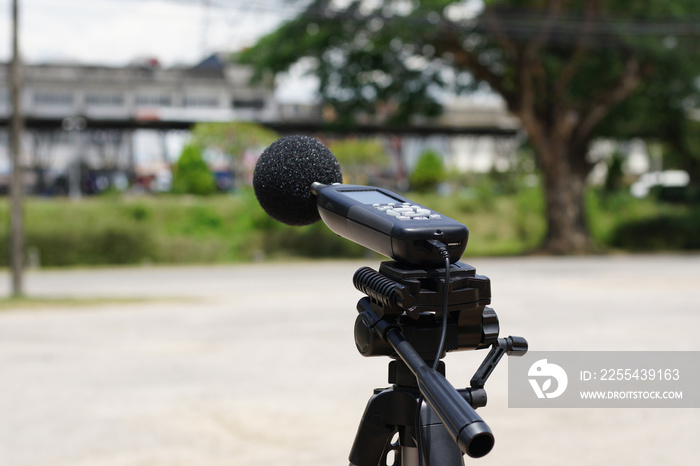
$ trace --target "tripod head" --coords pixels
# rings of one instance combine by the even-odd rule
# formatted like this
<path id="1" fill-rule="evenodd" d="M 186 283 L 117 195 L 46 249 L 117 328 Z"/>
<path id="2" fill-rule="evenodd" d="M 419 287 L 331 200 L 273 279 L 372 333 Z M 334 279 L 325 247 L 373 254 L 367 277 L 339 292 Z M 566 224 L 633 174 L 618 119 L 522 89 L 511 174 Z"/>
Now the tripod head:
<path id="1" fill-rule="evenodd" d="M 426 360 L 435 357 L 441 332 L 443 307 L 443 294 L 447 291 L 447 333 L 444 352 L 487 348 L 498 339 L 499 325 L 497 315 L 488 305 L 491 301 L 490 281 L 488 277 L 476 274 L 475 268 L 462 262 L 451 264 L 450 282 L 445 284 L 445 268 L 413 268 L 394 261 L 382 262 L 378 272 L 368 267 L 361 268 L 354 274 L 353 283 L 358 290 L 368 295 L 358 303 L 359 314 L 355 326 L 355 339 L 358 350 L 363 356 L 391 356 L 395 353 L 388 343 L 376 337 L 363 313 L 369 308 L 378 318 L 391 320 L 402 329 L 404 336 Z"/>
<path id="2" fill-rule="evenodd" d="M 491 300 L 490 279 L 477 274 L 473 267 L 460 261 L 450 265 L 449 273 L 443 268 L 416 268 L 394 261 L 381 263 L 379 272 L 367 267 L 360 268 L 353 277 L 355 287 L 367 295 L 358 302 L 358 317 L 355 324 L 355 341 L 358 351 L 364 356 L 387 356 L 391 357 L 389 382 L 394 384 L 392 388 L 378 393 L 369 404 L 350 456 L 352 465 L 377 464 L 374 457 L 389 448 L 368 434 L 366 419 L 378 419 L 389 413 L 385 421 L 387 426 L 399 424 L 395 429 L 405 437 L 410 429 L 416 429 L 411 436 L 419 439 L 423 434 L 432 439 L 448 436 L 454 443 L 441 441 L 439 448 L 432 446 L 429 457 L 443 464 L 461 464 L 462 452 L 474 457 L 485 456 L 491 449 L 495 440 L 489 428 L 474 410 L 486 404 L 485 382 L 504 354 L 523 355 L 527 350 L 527 341 L 518 337 L 498 338 L 499 328 L 497 315 L 488 305 Z M 483 349 L 490 346 L 491 350 L 471 381 L 471 387 L 458 391 L 444 377 L 444 364 L 438 361 L 449 351 Z M 407 391 L 419 395 L 418 400 L 425 398 L 430 408 L 424 417 L 432 420 L 421 428 L 408 426 L 406 420 L 395 420 L 395 410 L 385 407 L 404 399 Z M 387 427 L 383 432 L 384 437 L 393 430 Z M 367 443 L 382 446 L 368 449 Z M 435 359 L 433 369 L 429 365 L 430 359 Z M 447 325 L 444 334 L 441 321 Z M 424 410 L 419 406 L 412 409 Z"/>

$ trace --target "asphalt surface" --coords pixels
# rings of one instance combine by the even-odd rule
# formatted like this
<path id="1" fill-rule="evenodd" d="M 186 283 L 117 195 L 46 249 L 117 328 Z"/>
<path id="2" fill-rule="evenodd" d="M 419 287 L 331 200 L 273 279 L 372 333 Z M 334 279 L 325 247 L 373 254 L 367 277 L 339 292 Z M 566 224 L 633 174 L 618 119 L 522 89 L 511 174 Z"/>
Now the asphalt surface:
<path id="1" fill-rule="evenodd" d="M 0 311 L 0 466 L 165 465 L 345 465 L 358 423 L 373 388 L 386 386 L 387 358 L 363 358 L 354 348 L 355 305 L 361 295 L 350 282 L 354 271 L 365 264 L 377 268 L 378 261 L 268 264 L 207 267 L 154 267 L 31 271 L 27 277 L 27 291 L 33 296 L 107 298 L 102 302 L 71 307 L 64 305 Z M 526 336 L 532 350 L 700 350 L 700 255 L 551 258 L 465 259 L 492 280 L 493 302 L 501 323 L 501 334 Z M 466 464 L 497 465 L 695 465 L 700 452 L 700 411 L 696 409 L 508 409 L 507 404 L 507 362 L 502 363 L 488 382 L 489 404 L 478 410 L 496 435 L 496 445 L 490 455 Z M 448 379 L 456 386 L 465 386 L 486 352 L 457 352 L 446 357 Z M 0 272 L 0 295 L 6 295 L 10 279 Z M 130 303 L 110 303 L 109 298 L 144 298 Z"/>

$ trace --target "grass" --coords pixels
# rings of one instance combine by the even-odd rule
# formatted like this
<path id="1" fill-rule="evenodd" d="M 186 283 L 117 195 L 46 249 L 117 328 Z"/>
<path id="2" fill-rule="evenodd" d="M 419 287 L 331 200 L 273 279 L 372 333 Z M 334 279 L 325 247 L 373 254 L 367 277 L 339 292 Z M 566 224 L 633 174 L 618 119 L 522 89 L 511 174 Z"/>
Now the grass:
<path id="1" fill-rule="evenodd" d="M 466 254 L 473 256 L 512 255 L 526 253 L 537 248 L 545 234 L 544 209 L 538 189 L 526 189 L 512 195 L 486 197 L 472 191 L 465 190 L 448 197 L 441 197 L 436 194 L 426 195 L 410 195 L 409 198 L 438 211 L 467 225 L 470 235 Z"/>
<path id="2" fill-rule="evenodd" d="M 330 232 L 321 222 L 305 227 L 289 227 L 270 219 L 259 206 L 251 190 L 244 190 L 236 194 L 201 197 L 168 195 L 131 197 L 112 196 L 85 198 L 78 201 L 62 198 L 28 198 L 25 205 L 25 230 L 28 258 L 45 266 L 158 263 L 230 263 L 269 259 L 333 257 L 358 258 L 369 255 L 365 249 Z M 545 234 L 544 207 L 541 189 L 537 187 L 503 190 L 488 183 L 478 184 L 471 188 L 461 188 L 448 195 L 408 193 L 406 197 L 464 223 L 470 229 L 470 240 L 464 257 L 525 254 L 538 249 Z M 649 199 L 635 199 L 625 193 L 605 194 L 591 190 L 587 196 L 589 225 L 596 247 L 603 252 L 611 248 L 626 249 L 625 238 L 637 238 L 649 230 L 646 226 L 649 222 L 663 234 L 665 218 L 671 217 L 670 225 L 684 224 L 683 219 L 698 217 L 698 207 L 665 204 Z M 672 248 L 697 242 L 659 241 L 655 238 L 649 242 L 636 242 L 634 248 L 652 244 L 655 249 Z M 0 224 L 9 225 L 7 203 L 0 203 Z M 0 248 L 0 265 L 7 265 L 7 248 Z M 7 231 L 0 230 L 0 244 L 7 244 Z M 623 233 L 623 226 L 640 225 Z M 685 235 L 696 235 L 692 227 Z"/>
<path id="3" fill-rule="evenodd" d="M 152 301 L 151 299 L 143 298 L 82 298 L 60 297 L 4 297 L 0 299 L 0 311 L 41 309 L 49 307 L 52 308 L 65 308 L 88 307 L 101 305 L 120 304 L 132 304 Z"/>
<path id="4" fill-rule="evenodd" d="M 48 199 L 29 198 L 25 206 L 25 229 L 27 250 L 38 257 L 42 265 L 52 266 L 104 264 L 241 262 L 253 258 L 250 246 L 255 244 L 255 221 L 265 213 L 256 211 L 248 195 L 234 196 L 216 196 L 205 198 L 182 196 L 140 197 L 95 197 L 75 201 L 60 198 Z M 6 251 L 0 251 L 0 263 L 7 263 Z M 3 205 L 0 209 L 0 219 L 8 215 Z"/>

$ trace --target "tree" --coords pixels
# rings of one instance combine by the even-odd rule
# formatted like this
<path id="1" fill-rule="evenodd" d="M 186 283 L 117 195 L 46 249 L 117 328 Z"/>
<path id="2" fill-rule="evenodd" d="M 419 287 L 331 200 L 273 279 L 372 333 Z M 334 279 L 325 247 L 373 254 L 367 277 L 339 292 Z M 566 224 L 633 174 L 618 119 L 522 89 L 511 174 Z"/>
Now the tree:
<path id="1" fill-rule="evenodd" d="M 388 165 L 389 157 L 381 142 L 375 139 L 361 139 L 351 138 L 347 139 L 336 140 L 329 144 L 329 148 L 341 165 L 346 183 L 359 184 L 367 184 L 368 180 L 368 170 L 370 167 L 377 170 Z"/>
<path id="2" fill-rule="evenodd" d="M 684 169 L 690 176 L 690 182 L 695 191 L 700 192 L 700 122 L 698 118 L 697 110 L 700 106 L 700 87 L 697 80 L 700 75 L 700 62 L 697 58 L 696 46 L 676 40 L 673 36 L 667 36 L 657 45 L 659 59 L 652 74 L 641 84 L 635 94 L 613 110 L 601 124 L 597 133 L 601 136 L 620 139 L 639 138 L 661 143 L 664 152 L 663 156 L 664 168 Z"/>
<path id="3" fill-rule="evenodd" d="M 236 180 L 236 187 L 241 182 L 246 170 L 244 157 L 247 150 L 251 150 L 257 152 L 268 146 L 273 142 L 278 139 L 278 135 L 273 131 L 258 124 L 247 122 L 209 122 L 196 124 L 192 131 L 192 144 L 196 146 L 203 151 L 210 149 L 217 150 L 229 156 Z"/>
<path id="4" fill-rule="evenodd" d="M 498 93 L 526 131 L 544 177 L 548 229 L 544 246 L 549 251 L 567 253 L 586 251 L 590 245 L 584 205 L 584 186 L 593 164 L 586 158 L 590 143 L 615 108 L 640 91 L 641 85 L 670 63 L 699 62 L 693 42 L 699 33 L 696 17 L 700 4 L 693 0 L 658 2 L 651 0 L 488 0 L 483 2 L 438 0 L 373 2 L 357 0 L 338 8 L 333 0 L 313 0 L 302 15 L 286 23 L 239 56 L 240 61 L 254 65 L 258 78 L 285 70 L 305 56 L 320 82 L 320 92 L 326 102 L 335 106 L 339 116 L 350 118 L 392 109 L 386 122 L 407 121 L 413 114 L 435 115 L 439 110 L 439 97 L 445 93 L 485 89 Z M 684 53 L 673 53 L 661 46 L 671 38 Z"/>

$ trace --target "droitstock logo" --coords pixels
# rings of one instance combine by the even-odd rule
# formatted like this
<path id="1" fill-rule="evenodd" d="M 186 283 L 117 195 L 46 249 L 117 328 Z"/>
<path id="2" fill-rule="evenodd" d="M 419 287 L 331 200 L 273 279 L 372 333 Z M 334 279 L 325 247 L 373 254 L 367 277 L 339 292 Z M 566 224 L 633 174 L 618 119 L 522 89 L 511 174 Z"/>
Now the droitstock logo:
<path id="1" fill-rule="evenodd" d="M 535 351 L 508 360 L 508 407 L 515 408 L 700 408 L 700 351 Z"/>
<path id="2" fill-rule="evenodd" d="M 528 374 L 528 379 L 537 397 L 541 399 L 548 398 L 556 398 L 563 394 L 567 387 L 568 383 L 568 378 L 566 373 L 563 368 L 556 364 L 548 363 L 546 359 L 540 359 L 531 365 Z M 556 386 L 552 391 L 552 380 L 556 380 Z"/>

